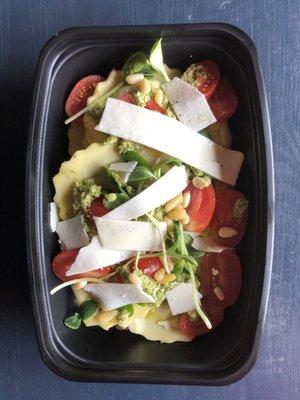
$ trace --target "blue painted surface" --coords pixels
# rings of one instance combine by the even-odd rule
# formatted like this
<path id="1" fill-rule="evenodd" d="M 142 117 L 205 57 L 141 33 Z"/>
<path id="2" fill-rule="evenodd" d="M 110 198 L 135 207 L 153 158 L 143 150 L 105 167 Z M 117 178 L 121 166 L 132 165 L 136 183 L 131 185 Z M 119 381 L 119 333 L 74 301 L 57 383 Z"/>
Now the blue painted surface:
<path id="1" fill-rule="evenodd" d="M 1 0 L 0 8 L 0 110 L 5 112 L 1 118 L 1 144 L 0 148 L 1 170 L 1 220 L 10 222 L 1 225 L 0 325 L 0 399 L 10 400 L 33 399 L 118 399 L 196 399 L 223 400 L 232 399 L 292 400 L 299 398 L 300 344 L 299 286 L 300 282 L 299 203 L 300 182 L 299 173 L 300 146 L 299 133 L 299 78 L 300 2 L 296 0 L 277 1 L 267 0 L 253 0 L 153 1 L 149 0 L 129 1 L 107 1 Z M 252 37 L 257 47 L 265 80 L 273 136 L 277 192 L 276 203 L 276 231 L 274 264 L 268 313 L 259 356 L 255 367 L 243 380 L 225 388 L 201 388 L 178 386 L 131 385 L 111 384 L 80 384 L 65 381 L 57 377 L 42 363 L 36 343 L 26 271 L 24 220 L 23 203 L 24 194 L 23 187 L 27 129 L 34 72 L 37 57 L 45 41 L 57 31 L 71 26 L 173 23 L 226 22 L 242 28 Z"/>

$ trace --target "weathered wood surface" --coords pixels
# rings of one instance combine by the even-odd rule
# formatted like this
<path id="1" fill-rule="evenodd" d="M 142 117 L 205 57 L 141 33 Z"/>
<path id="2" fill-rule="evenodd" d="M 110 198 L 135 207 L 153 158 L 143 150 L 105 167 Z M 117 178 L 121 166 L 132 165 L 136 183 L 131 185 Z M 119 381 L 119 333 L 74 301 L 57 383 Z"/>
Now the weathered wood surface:
<path id="1" fill-rule="evenodd" d="M 1 236 L 0 325 L 0 400 L 39 399 L 133 399 L 175 399 L 244 400 L 249 399 L 292 400 L 299 398 L 300 318 L 299 212 L 300 175 L 299 154 L 299 78 L 300 2 L 296 0 L 241 0 L 165 1 L 143 0 L 135 1 L 25 0 L 0 0 L 0 41 L 1 145 Z M 23 189 L 27 127 L 36 60 L 44 42 L 57 31 L 71 26 L 206 22 L 229 22 L 245 30 L 253 39 L 257 47 L 265 80 L 272 128 L 276 174 L 276 231 L 274 264 L 268 313 L 259 356 L 255 367 L 242 381 L 225 388 L 206 388 L 103 384 L 78 384 L 64 381 L 50 372 L 42 362 L 36 344 L 26 271 L 24 219 L 24 193 Z"/>

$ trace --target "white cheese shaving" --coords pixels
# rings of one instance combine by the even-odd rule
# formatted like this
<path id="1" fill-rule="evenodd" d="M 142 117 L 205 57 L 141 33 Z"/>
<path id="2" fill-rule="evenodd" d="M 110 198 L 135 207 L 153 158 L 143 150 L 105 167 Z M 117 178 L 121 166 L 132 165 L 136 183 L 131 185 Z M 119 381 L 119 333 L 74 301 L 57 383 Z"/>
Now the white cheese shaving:
<path id="1" fill-rule="evenodd" d="M 83 273 L 87 272 L 108 266 L 118 263 L 133 257 L 135 253 L 131 251 L 124 251 L 112 250 L 104 249 L 101 244 L 98 236 L 94 236 L 91 241 L 89 245 L 81 248 L 74 262 L 66 273 L 66 276 L 71 276 L 79 273 Z"/>
<path id="2" fill-rule="evenodd" d="M 51 232 L 55 232 L 57 228 L 57 225 L 59 221 L 58 214 L 58 210 L 56 205 L 55 202 L 51 202 L 50 205 L 50 217 L 49 215 L 50 226 Z"/>
<path id="3" fill-rule="evenodd" d="M 158 180 L 140 193 L 126 202 L 105 215 L 106 219 L 122 220 L 129 221 L 144 215 L 165 203 L 183 191 L 188 186 L 188 179 L 185 168 L 184 166 L 174 166 L 164 175 Z"/>
<path id="4" fill-rule="evenodd" d="M 216 122 L 216 119 L 212 112 L 204 95 L 201 93 L 194 87 L 188 83 L 177 77 L 174 77 L 171 81 L 164 84 L 163 88 L 179 120 L 184 124 L 195 131 L 199 131 Z"/>
<path id="5" fill-rule="evenodd" d="M 99 304 L 102 310 L 107 311 L 115 309 L 129 304 L 146 303 L 153 303 L 154 299 L 149 295 L 144 292 L 138 285 L 130 284 L 108 283 L 100 283 L 96 284 L 89 284 L 84 287 L 84 290 L 92 296 Z"/>
<path id="6" fill-rule="evenodd" d="M 124 183 L 127 183 L 131 173 L 134 170 L 138 163 L 137 161 L 128 161 L 130 162 L 111 163 L 109 167 L 110 170 L 118 172 L 122 179 L 123 179 Z"/>
<path id="7" fill-rule="evenodd" d="M 166 292 L 166 297 L 170 308 L 173 315 L 175 315 L 194 310 L 195 306 L 193 295 L 193 288 L 192 283 L 180 283 L 172 289 Z M 199 298 L 201 296 L 199 292 Z"/>
<path id="8" fill-rule="evenodd" d="M 197 250 L 202 250 L 206 252 L 211 252 L 218 253 L 223 251 L 224 250 L 225 250 L 230 248 L 219 244 L 215 242 L 212 236 L 201 237 L 198 233 L 185 231 L 185 233 L 191 236 L 193 240 L 192 244 L 193 245 L 191 246 Z"/>
<path id="9" fill-rule="evenodd" d="M 100 123 L 95 129 L 121 138 L 130 140 L 149 147 L 178 158 L 185 163 L 201 170 L 215 178 L 231 185 L 235 185 L 241 166 L 244 157 L 241 152 L 236 151 L 224 148 L 210 140 L 176 120 L 169 117 L 117 99 L 108 98 Z"/>
<path id="10" fill-rule="evenodd" d="M 89 238 L 84 228 L 84 219 L 82 215 L 75 217 L 64 221 L 58 222 L 57 226 L 56 231 L 59 236 L 60 241 L 66 249 L 75 249 L 80 247 L 85 246 L 89 243 Z"/>
<path id="11" fill-rule="evenodd" d="M 156 227 L 150 222 L 134 221 L 112 220 L 107 219 L 104 217 L 94 217 L 95 222 L 101 242 L 104 248 L 108 249 L 123 250 L 148 251 L 162 251 L 162 240 Z M 162 235 L 165 236 L 167 229 L 167 224 L 164 222 L 160 222 L 158 226 Z"/>

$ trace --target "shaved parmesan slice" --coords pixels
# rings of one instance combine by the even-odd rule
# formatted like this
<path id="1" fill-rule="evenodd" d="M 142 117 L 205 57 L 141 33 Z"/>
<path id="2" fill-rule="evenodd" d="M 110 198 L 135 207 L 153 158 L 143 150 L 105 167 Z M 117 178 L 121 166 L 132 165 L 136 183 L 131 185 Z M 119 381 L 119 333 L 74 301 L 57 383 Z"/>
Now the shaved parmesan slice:
<path id="1" fill-rule="evenodd" d="M 188 83 L 177 77 L 174 77 L 171 81 L 164 84 L 163 88 L 179 120 L 184 124 L 190 128 L 197 131 L 201 130 L 214 123 L 216 119 L 213 114 L 204 95 L 194 87 Z"/>
<path id="2" fill-rule="evenodd" d="M 94 217 L 95 222 L 101 242 L 104 248 L 108 249 L 123 250 L 148 251 L 162 251 L 162 242 L 161 237 L 156 227 L 150 222 L 134 221 L 112 220 L 100 217 Z M 167 224 L 164 222 L 158 224 L 158 226 L 162 235 L 165 236 L 167 229 Z"/>
<path id="3" fill-rule="evenodd" d="M 99 304 L 102 310 L 107 311 L 115 309 L 129 304 L 146 303 L 153 303 L 154 299 L 149 295 L 144 292 L 138 285 L 130 284 L 108 283 L 100 283 L 96 284 L 89 284 L 85 286 L 84 290 L 92 296 Z"/>
<path id="4" fill-rule="evenodd" d="M 109 134 L 136 142 L 155 149 L 180 159 L 185 163 L 201 170 L 215 178 L 231 185 L 235 185 L 241 166 L 244 157 L 241 152 L 236 151 L 224 148 L 210 140 L 176 120 L 167 116 L 109 97 L 100 122 L 96 129 Z"/>
<path id="5" fill-rule="evenodd" d="M 193 287 L 191 283 L 180 283 L 172 289 L 166 292 L 166 297 L 170 308 L 173 315 L 175 315 L 194 310 L 195 306 L 193 295 Z M 199 297 L 201 296 L 199 292 Z"/>
<path id="6" fill-rule="evenodd" d="M 131 161 L 127 162 L 119 163 L 114 163 L 110 164 L 109 168 L 110 170 L 118 172 L 121 176 L 124 182 L 127 183 L 131 173 L 134 170 L 138 163 L 137 161 Z"/>
<path id="7" fill-rule="evenodd" d="M 213 252 L 218 253 L 230 248 L 219 244 L 215 242 L 212 236 L 201 237 L 198 233 L 192 232 L 188 232 L 186 231 L 185 233 L 191 236 L 193 240 L 192 245 L 192 247 L 196 249 L 197 250 L 202 250 L 206 252 Z"/>
<path id="8" fill-rule="evenodd" d="M 74 262 L 66 273 L 67 276 L 71 276 L 79 273 L 83 273 L 87 272 L 115 264 L 131 258 L 135 253 L 131 251 L 121 251 L 104 249 L 101 244 L 98 236 L 94 236 L 91 241 L 89 245 L 81 248 Z"/>
<path id="9" fill-rule="evenodd" d="M 174 166 L 164 175 L 158 180 L 143 191 L 137 195 L 113 210 L 105 215 L 105 219 L 123 220 L 128 221 L 132 220 L 146 214 L 146 213 L 151 211 L 168 201 L 183 191 L 188 186 L 188 179 L 185 168 L 184 166 Z"/>
<path id="10" fill-rule="evenodd" d="M 56 231 L 59 236 L 61 243 L 68 249 L 75 249 L 80 247 L 85 246 L 89 243 L 89 238 L 84 228 L 84 219 L 82 215 L 64 221 L 58 222 L 57 226 Z"/>
<path id="11" fill-rule="evenodd" d="M 57 225 L 59 221 L 58 214 L 58 210 L 56 205 L 55 202 L 51 202 L 50 205 L 50 226 L 51 232 L 55 232 L 57 228 Z"/>
<path id="12" fill-rule="evenodd" d="M 162 343 L 185 342 L 190 342 L 193 338 L 184 334 L 179 330 L 172 328 L 166 329 L 158 323 L 147 319 L 136 318 L 129 326 L 129 330 L 133 333 L 141 335 L 149 340 L 155 341 L 159 341 Z"/>

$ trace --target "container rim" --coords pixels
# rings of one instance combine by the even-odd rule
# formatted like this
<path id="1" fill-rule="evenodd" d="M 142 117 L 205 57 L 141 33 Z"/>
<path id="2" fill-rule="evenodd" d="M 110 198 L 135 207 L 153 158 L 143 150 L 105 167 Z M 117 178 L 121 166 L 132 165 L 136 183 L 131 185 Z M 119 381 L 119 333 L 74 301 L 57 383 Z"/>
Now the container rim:
<path id="1" fill-rule="evenodd" d="M 269 294 L 273 254 L 275 206 L 274 169 L 271 130 L 264 83 L 261 69 L 259 63 L 256 49 L 253 41 L 243 30 L 233 25 L 224 23 L 198 23 L 191 24 L 131 25 L 113 26 L 73 27 L 62 30 L 49 39 L 43 47 L 38 59 L 35 82 L 31 107 L 31 119 L 29 127 L 28 146 L 27 144 L 25 201 L 27 252 L 27 260 L 36 331 L 39 348 L 43 360 L 50 369 L 58 375 L 69 380 L 82 381 L 115 382 L 110 373 L 99 369 L 93 372 L 93 378 L 83 377 L 78 380 L 78 374 L 85 372 L 68 364 L 69 373 L 65 373 L 58 365 L 61 361 L 57 357 L 59 351 L 53 338 L 46 338 L 46 333 L 43 327 L 43 321 L 38 296 L 41 289 L 38 279 L 35 279 L 35 267 L 34 258 L 39 256 L 35 254 L 35 228 L 30 217 L 30 205 L 35 200 L 31 189 L 33 185 L 31 171 L 32 162 L 34 158 L 33 145 L 36 129 L 38 125 L 37 111 L 39 106 L 37 102 L 42 84 L 41 78 L 47 59 L 57 46 L 64 42 L 71 44 L 73 37 L 80 33 L 94 33 L 116 31 L 120 32 L 141 30 L 162 30 L 174 27 L 196 32 L 208 30 L 214 30 L 229 35 L 240 43 L 251 57 L 256 75 L 266 152 L 268 211 L 268 222 L 267 229 L 265 270 L 257 326 L 251 351 L 246 357 L 242 356 L 234 365 L 222 371 L 227 374 L 219 378 L 199 377 L 190 372 L 190 377 L 181 381 L 180 375 L 174 371 L 168 371 L 169 378 L 158 378 L 156 371 L 146 370 L 140 375 L 135 370 L 119 369 L 120 377 L 117 382 L 132 383 L 178 384 L 199 385 L 210 385 L 217 386 L 230 384 L 240 379 L 248 373 L 255 363 L 266 315 Z M 101 371 L 101 377 L 97 376 L 97 371 Z"/>

